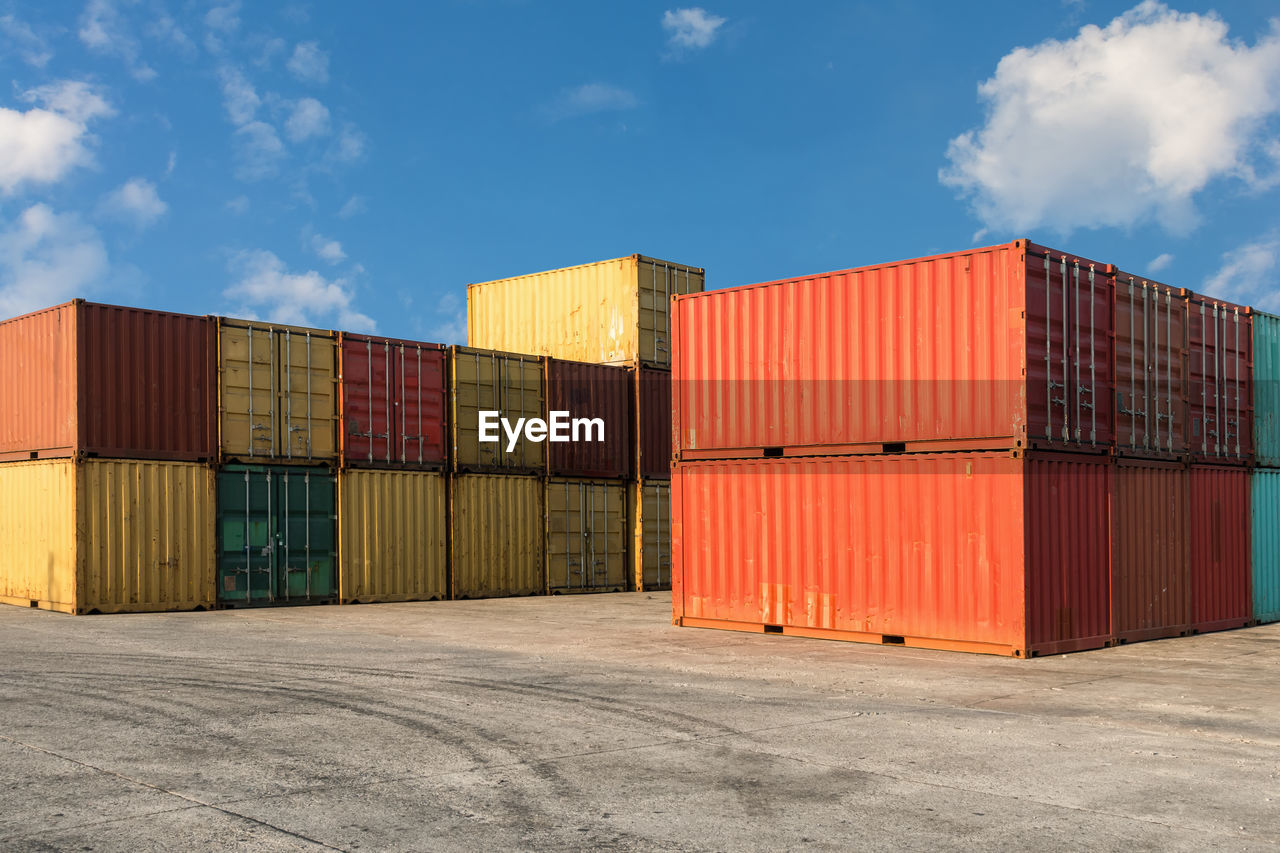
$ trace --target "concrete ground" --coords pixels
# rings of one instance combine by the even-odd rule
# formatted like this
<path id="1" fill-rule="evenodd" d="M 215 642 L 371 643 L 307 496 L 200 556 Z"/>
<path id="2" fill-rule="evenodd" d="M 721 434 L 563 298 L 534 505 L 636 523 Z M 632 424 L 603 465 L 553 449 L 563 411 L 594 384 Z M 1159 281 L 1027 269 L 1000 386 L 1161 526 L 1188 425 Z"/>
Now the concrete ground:
<path id="1" fill-rule="evenodd" d="M 1024 849 L 1275 850 L 1280 844 L 1280 625 L 1030 661 L 670 627 L 667 593 L 129 616 L 74 617 L 0 606 L 0 850 L 189 848 L 474 850 L 479 849 Z"/>

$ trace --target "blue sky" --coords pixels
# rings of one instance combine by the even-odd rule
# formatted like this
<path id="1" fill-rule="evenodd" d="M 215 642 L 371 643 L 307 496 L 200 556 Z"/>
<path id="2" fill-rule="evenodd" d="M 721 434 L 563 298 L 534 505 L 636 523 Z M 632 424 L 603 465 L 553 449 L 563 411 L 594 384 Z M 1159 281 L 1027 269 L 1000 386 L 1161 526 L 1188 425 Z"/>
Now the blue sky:
<path id="1" fill-rule="evenodd" d="M 0 2 L 0 263 L 0 316 L 78 297 L 200 313 L 223 313 L 451 342 L 463 340 L 465 283 L 640 252 L 707 268 L 709 287 L 724 287 L 1028 237 L 1173 283 L 1280 310 L 1280 22 L 1273 0 L 1177 5 L 1089 2 L 894 3 L 629 3 L 462 0 L 431 2 L 250 4 L 163 0 Z"/>

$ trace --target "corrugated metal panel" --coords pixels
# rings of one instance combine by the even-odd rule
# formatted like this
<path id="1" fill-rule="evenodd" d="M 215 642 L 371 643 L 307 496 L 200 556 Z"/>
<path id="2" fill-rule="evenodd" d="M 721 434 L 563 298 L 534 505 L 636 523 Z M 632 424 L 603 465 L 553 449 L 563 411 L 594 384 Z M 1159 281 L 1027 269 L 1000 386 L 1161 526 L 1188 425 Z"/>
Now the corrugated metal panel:
<path id="1" fill-rule="evenodd" d="M 340 369 L 342 457 L 344 465 L 375 467 L 442 467 L 446 460 L 446 348 L 441 345 L 341 333 L 339 347 L 341 359 Z"/>
<path id="2" fill-rule="evenodd" d="M 53 460 L 0 466 L 0 565 L 0 600 L 10 604 L 31 605 L 70 613 L 166 611 L 211 607 L 214 603 L 213 524 L 213 473 L 205 466 L 174 462 Z"/>
<path id="3" fill-rule="evenodd" d="M 1192 631 L 1205 632 L 1246 626 L 1251 620 L 1250 567 L 1250 485 L 1248 469 L 1196 465 L 1190 468 L 1190 618 Z"/>
<path id="4" fill-rule="evenodd" d="M 470 474 L 450 478 L 450 555 L 452 598 L 478 598 L 537 594 L 545 591 L 543 505 L 543 484 L 541 478 L 529 476 Z"/>
<path id="5" fill-rule="evenodd" d="M 507 452 L 507 440 L 502 430 L 498 429 L 499 441 L 482 443 L 479 439 L 479 411 L 497 411 L 514 426 L 518 418 L 542 418 L 545 413 L 545 388 L 541 357 L 454 346 L 450 348 L 450 422 L 454 470 L 465 472 L 505 470 L 515 472 L 540 473 L 545 470 L 545 442 L 533 442 L 521 436 L 512 452 Z"/>
<path id="6" fill-rule="evenodd" d="M 0 459 L 48 458 L 80 454 L 100 457 L 202 460 L 213 456 L 215 436 L 212 417 L 214 378 L 213 325 L 208 318 L 77 301 L 0 323 Z"/>
<path id="7" fill-rule="evenodd" d="M 330 469 L 255 465 L 229 465 L 218 473 L 218 602 L 228 606 L 326 602 L 337 596 L 336 560 L 337 547 L 335 478 Z"/>
<path id="8" fill-rule="evenodd" d="M 345 470 L 338 475 L 339 511 L 339 595 L 341 602 L 373 602 L 442 599 L 448 597 L 446 539 L 448 526 L 446 477 L 442 473 L 362 470 Z"/>
<path id="9" fill-rule="evenodd" d="M 1113 395 L 1111 377 L 1112 268 L 1019 241 L 1002 246 L 677 298 L 673 373 L 677 451 L 681 459 L 725 457 L 748 448 L 756 456 L 773 447 L 784 455 L 867 451 L 1036 447 L 1105 450 L 1112 442 Z"/>
<path id="10" fill-rule="evenodd" d="M 666 480 L 645 480 L 627 484 L 628 513 L 628 529 L 631 541 L 632 582 L 637 590 L 669 589 L 672 583 L 670 482 Z"/>
<path id="11" fill-rule="evenodd" d="M 1252 320 L 1254 416 L 1255 459 L 1259 466 L 1280 467 L 1280 317 L 1251 310 Z"/>
<path id="12" fill-rule="evenodd" d="M 666 479 L 670 477 L 672 421 L 671 396 L 671 371 L 642 367 L 633 371 L 635 387 L 634 394 L 634 430 L 636 438 L 636 458 L 633 463 L 637 474 L 641 479 L 654 478 Z"/>
<path id="13" fill-rule="evenodd" d="M 1100 646 L 1107 641 L 1106 463 L 1095 457 L 1060 457 L 1030 461 L 997 452 L 680 463 L 673 482 L 674 614 L 679 624 L 772 631 L 822 637 L 1022 655 Z"/>
<path id="14" fill-rule="evenodd" d="M 706 273 L 701 269 L 636 255 L 616 259 L 472 285 L 468 286 L 468 344 L 474 347 L 546 355 L 574 361 L 630 365 L 641 363 L 669 368 L 670 306 L 671 295 L 703 291 Z"/>
<path id="15" fill-rule="evenodd" d="M 631 464 L 631 408 L 630 375 L 625 368 L 574 362 L 550 358 L 545 360 L 547 409 L 543 416 L 549 419 L 551 411 L 568 411 L 571 418 L 600 419 L 603 423 L 604 441 L 585 440 L 596 436 L 583 431 L 578 440 L 564 442 L 548 442 L 546 450 L 548 473 L 554 476 L 621 478 L 628 476 Z"/>
<path id="16" fill-rule="evenodd" d="M 1251 541 L 1252 559 L 1252 577 L 1251 582 L 1253 618 L 1261 622 L 1280 622 L 1280 470 L 1258 468 L 1252 471 L 1251 507 L 1252 529 Z"/>
<path id="17" fill-rule="evenodd" d="M 1189 343 L 1189 445 L 1194 459 L 1219 464 L 1247 464 L 1252 455 L 1253 420 L 1252 361 L 1252 319 L 1247 308 L 1184 291 L 1189 299 L 1188 339 Z"/>
<path id="18" fill-rule="evenodd" d="M 618 482 L 555 478 L 548 480 L 545 487 L 546 543 L 545 561 L 548 590 L 552 592 L 621 591 L 627 586 L 626 486 Z"/>
<path id="19" fill-rule="evenodd" d="M 1182 463 L 1139 460 L 1120 460 L 1115 469 L 1111 512 L 1113 531 L 1112 577 L 1112 628 L 1115 639 L 1124 643 L 1179 635 L 1190 629 L 1190 517 L 1189 474 Z"/>
<path id="20" fill-rule="evenodd" d="M 338 459 L 338 383 L 336 335 L 331 332 L 218 317 L 220 446 L 222 458 L 246 462 L 309 463 L 329 461 Z"/>
<path id="21" fill-rule="evenodd" d="M 1116 445 L 1119 452 L 1126 455 L 1173 456 L 1186 453 L 1186 398 L 1188 383 L 1187 350 L 1187 301 L 1182 292 L 1168 286 L 1120 271 L 1116 276 L 1115 299 L 1115 331 Z"/>

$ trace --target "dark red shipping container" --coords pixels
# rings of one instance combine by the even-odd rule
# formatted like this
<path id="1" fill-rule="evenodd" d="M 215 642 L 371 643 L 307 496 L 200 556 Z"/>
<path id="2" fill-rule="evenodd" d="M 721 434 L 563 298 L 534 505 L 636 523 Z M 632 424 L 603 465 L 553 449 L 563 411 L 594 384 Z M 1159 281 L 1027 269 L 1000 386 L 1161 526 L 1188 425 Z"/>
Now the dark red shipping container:
<path id="1" fill-rule="evenodd" d="M 1253 449 L 1252 320 L 1249 308 L 1184 291 L 1188 298 L 1188 329 L 1190 384 L 1188 391 L 1189 417 L 1188 439 L 1193 460 L 1213 464 L 1246 464 L 1251 461 Z"/>
<path id="2" fill-rule="evenodd" d="M 569 419 L 598 419 L 603 422 L 604 441 L 574 439 L 567 442 L 547 441 L 547 457 L 548 474 L 554 476 L 610 478 L 626 478 L 630 469 L 631 419 L 630 377 L 626 367 L 604 365 L 547 358 L 545 364 L 547 419 L 556 411 L 568 412 Z"/>
<path id="3" fill-rule="evenodd" d="M 434 468 L 443 466 L 447 458 L 446 417 L 446 349 L 443 345 L 342 333 L 340 343 L 340 374 L 342 463 L 349 467 Z"/>
<path id="4" fill-rule="evenodd" d="M 1112 543 L 1111 587 L 1112 595 L 1112 633 L 1117 642 L 1139 641 L 1181 635 L 1190 629 L 1190 515 L 1189 474 L 1184 463 L 1154 460 L 1120 459 L 1115 464 L 1111 501 Z"/>
<path id="5" fill-rule="evenodd" d="M 633 370 L 634 429 L 636 434 L 634 468 L 639 479 L 668 479 L 671 475 L 672 400 L 671 391 L 671 371 L 640 366 Z"/>
<path id="6" fill-rule="evenodd" d="M 1190 471 L 1191 515 L 1191 629 L 1200 633 L 1246 626 L 1252 619 L 1251 561 L 1251 494 L 1250 473 L 1246 468 L 1192 465 Z"/>
<path id="7" fill-rule="evenodd" d="M 1116 449 L 1121 455 L 1156 458 L 1177 458 L 1186 455 L 1187 394 L 1189 388 L 1187 341 L 1187 300 L 1183 291 L 1124 272 L 1117 272 L 1114 292 L 1115 320 L 1114 370 L 1116 397 Z"/>
<path id="8" fill-rule="evenodd" d="M 0 323 L 0 460 L 70 457 L 136 458 L 198 462 L 212 458 L 216 445 L 216 330 L 211 318 L 86 302 L 77 300 Z"/>

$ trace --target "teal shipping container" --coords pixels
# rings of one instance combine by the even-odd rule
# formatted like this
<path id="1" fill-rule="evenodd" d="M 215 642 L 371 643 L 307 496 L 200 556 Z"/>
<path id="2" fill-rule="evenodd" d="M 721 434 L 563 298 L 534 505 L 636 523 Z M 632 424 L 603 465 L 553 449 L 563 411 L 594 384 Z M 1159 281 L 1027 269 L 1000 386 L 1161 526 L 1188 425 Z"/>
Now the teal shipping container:
<path id="1" fill-rule="evenodd" d="M 290 466 L 227 465 L 218 473 L 217 488 L 217 596 L 221 606 L 271 605 L 330 601 L 336 597 L 336 479 L 329 468 L 302 468 Z"/>
<path id="2" fill-rule="evenodd" d="M 1263 313 L 1253 312 L 1253 345 L 1255 457 L 1258 465 L 1266 467 L 1280 467 L 1280 317 Z"/>
<path id="3" fill-rule="evenodd" d="M 1252 583 L 1253 619 L 1262 622 L 1280 622 L 1280 469 L 1257 468 L 1252 473 Z"/>

